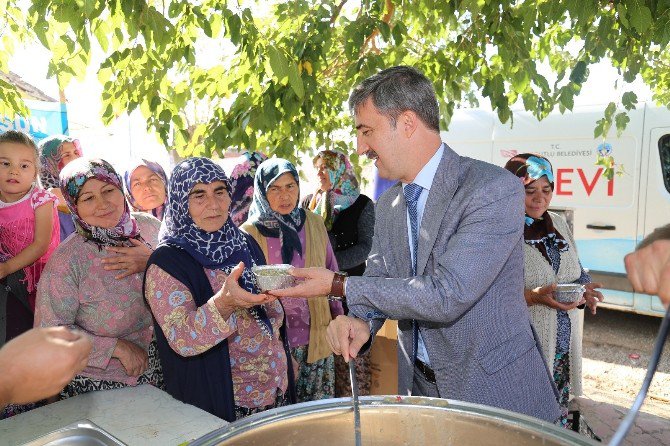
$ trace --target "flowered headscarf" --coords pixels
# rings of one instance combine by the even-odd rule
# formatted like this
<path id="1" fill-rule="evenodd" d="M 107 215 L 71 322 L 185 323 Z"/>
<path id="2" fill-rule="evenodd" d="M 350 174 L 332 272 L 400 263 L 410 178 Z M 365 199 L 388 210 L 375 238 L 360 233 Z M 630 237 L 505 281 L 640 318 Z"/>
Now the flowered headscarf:
<path id="1" fill-rule="evenodd" d="M 327 191 L 317 191 L 312 197 L 308 206 L 309 210 L 323 217 L 327 230 L 331 230 L 335 219 L 338 214 L 353 204 L 360 195 L 360 188 L 351 164 L 347 156 L 342 153 L 328 150 L 319 153 L 313 160 L 314 165 L 320 158 L 328 172 L 331 188 Z"/>
<path id="2" fill-rule="evenodd" d="M 565 239 L 555 228 L 549 213 L 546 211 L 541 217 L 535 219 L 527 214 L 525 216 L 524 235 L 524 239 L 526 243 L 537 248 L 550 264 L 554 265 L 556 258 L 553 263 L 548 253 L 551 246 L 555 247 L 561 252 L 567 251 L 569 246 Z M 545 175 L 553 191 L 554 188 L 554 178 L 552 166 L 548 159 L 540 155 L 529 153 L 523 153 L 513 157 L 506 163 L 505 168 L 517 176 L 522 179 L 524 186 L 528 186 Z"/>
<path id="3" fill-rule="evenodd" d="M 222 180 L 229 194 L 231 189 L 230 183 L 222 167 L 207 158 L 195 157 L 180 162 L 173 170 L 169 183 L 169 195 L 164 217 L 159 234 L 159 246 L 164 244 L 183 249 L 205 268 L 222 270 L 227 276 L 240 261 L 244 262 L 245 267 L 239 281 L 240 286 L 250 292 L 259 293 L 254 274 L 251 270 L 255 263 L 252 257 L 244 235 L 232 222 L 230 217 L 219 230 L 212 232 L 205 231 L 196 225 L 189 213 L 189 195 L 196 183 L 209 184 Z M 247 309 L 266 336 L 272 338 L 272 328 L 263 304 Z"/>
<path id="4" fill-rule="evenodd" d="M 263 154 L 258 152 L 246 152 L 242 155 L 244 159 L 242 162 L 236 165 L 231 174 L 230 178 L 232 189 L 230 214 L 235 225 L 239 226 L 247 220 L 250 206 L 253 199 L 254 183 L 254 179 L 258 166 L 268 157 Z"/>
<path id="5" fill-rule="evenodd" d="M 150 211 L 140 207 L 132 195 L 130 181 L 132 175 L 137 168 L 141 166 L 147 167 L 150 170 L 159 176 L 162 181 L 165 188 L 166 194 L 165 202 L 156 208 L 150 210 L 151 214 L 160 220 L 162 220 L 165 206 L 168 198 L 167 196 L 168 180 L 165 172 L 161 165 L 155 162 L 143 159 L 133 161 L 124 175 L 125 194 L 127 199 L 133 210 L 141 212 L 148 212 Z"/>
<path id="6" fill-rule="evenodd" d="M 299 186 L 299 177 L 295 166 L 287 160 L 279 158 L 271 158 L 260 164 L 255 177 L 253 199 L 249 213 L 249 220 L 259 231 L 263 235 L 267 237 L 276 237 L 280 239 L 282 259 L 283 263 L 290 264 L 293 258 L 294 252 L 303 257 L 302 247 L 298 233 L 302 229 L 305 219 L 305 211 L 298 206 L 298 201 L 296 200 L 295 208 L 287 215 L 283 215 L 271 209 L 267 196 L 267 190 L 280 176 L 288 172 L 294 177 L 295 181 Z"/>
<path id="7" fill-rule="evenodd" d="M 124 211 L 118 223 L 113 228 L 102 228 L 90 225 L 80 217 L 77 207 L 77 200 L 85 183 L 90 179 L 95 179 L 116 187 L 123 193 L 122 181 L 120 176 L 109 163 L 101 159 L 88 159 L 80 158 L 73 161 L 63 168 L 60 175 L 60 188 L 75 224 L 76 231 L 87 240 L 93 242 L 101 249 L 106 246 L 132 246 L 128 239 L 134 238 L 142 241 L 136 220 L 131 216 L 128 204 L 124 198 Z"/>
<path id="8" fill-rule="evenodd" d="M 40 173 L 40 178 L 43 188 L 47 189 L 59 187 L 59 175 L 64 166 L 60 158 L 61 154 L 61 148 L 64 143 L 72 142 L 79 156 L 82 157 L 83 153 L 80 143 L 77 139 L 64 135 L 53 135 L 41 141 L 39 145 L 40 153 L 40 162 L 41 166 Z"/>

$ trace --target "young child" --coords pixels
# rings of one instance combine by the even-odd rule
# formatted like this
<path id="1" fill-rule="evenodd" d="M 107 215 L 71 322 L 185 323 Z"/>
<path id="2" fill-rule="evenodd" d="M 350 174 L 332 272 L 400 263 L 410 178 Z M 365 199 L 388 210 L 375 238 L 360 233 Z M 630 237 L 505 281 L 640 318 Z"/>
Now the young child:
<path id="1" fill-rule="evenodd" d="M 36 286 L 46 262 L 60 241 L 58 217 L 56 208 L 57 197 L 38 186 L 39 158 L 38 148 L 29 136 L 21 132 L 10 130 L 0 135 L 0 345 L 26 331 L 32 327 L 35 304 Z"/>
<path id="2" fill-rule="evenodd" d="M 83 156 L 83 152 L 79 141 L 69 136 L 63 135 L 52 135 L 42 140 L 39 145 L 40 153 L 40 170 L 39 175 L 42 187 L 57 196 L 59 200 L 58 211 L 58 215 L 60 226 L 60 240 L 62 241 L 75 231 L 74 223 L 71 215 L 66 205 L 59 187 L 59 175 L 61 170 L 72 161 Z"/>

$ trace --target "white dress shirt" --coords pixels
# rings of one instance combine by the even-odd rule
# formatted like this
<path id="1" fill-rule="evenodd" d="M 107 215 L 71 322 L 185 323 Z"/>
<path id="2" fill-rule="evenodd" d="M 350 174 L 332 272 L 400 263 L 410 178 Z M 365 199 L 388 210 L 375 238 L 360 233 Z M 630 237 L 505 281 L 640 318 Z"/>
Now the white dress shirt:
<path id="1" fill-rule="evenodd" d="M 414 179 L 413 183 L 418 185 L 423 188 L 417 204 L 417 212 L 418 216 L 417 227 L 417 236 L 419 236 L 424 211 L 432 183 L 444 152 L 444 146 L 442 143 L 439 148 L 430 160 L 424 166 Z M 417 359 L 429 365 L 430 363 L 426 348 L 419 330 Z M 407 227 L 409 244 L 412 262 L 413 262 L 416 255 L 413 248 L 409 210 L 407 213 Z M 403 189 L 407 184 L 403 183 Z"/>

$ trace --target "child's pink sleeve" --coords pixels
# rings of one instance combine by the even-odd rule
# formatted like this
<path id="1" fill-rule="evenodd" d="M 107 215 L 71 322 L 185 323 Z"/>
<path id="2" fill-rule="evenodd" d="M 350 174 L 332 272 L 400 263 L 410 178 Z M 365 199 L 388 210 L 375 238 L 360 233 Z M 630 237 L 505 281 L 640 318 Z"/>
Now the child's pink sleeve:
<path id="1" fill-rule="evenodd" d="M 34 210 L 46 203 L 53 202 L 55 207 L 58 203 L 58 197 L 54 194 L 48 191 L 36 186 L 31 196 L 31 205 Z"/>

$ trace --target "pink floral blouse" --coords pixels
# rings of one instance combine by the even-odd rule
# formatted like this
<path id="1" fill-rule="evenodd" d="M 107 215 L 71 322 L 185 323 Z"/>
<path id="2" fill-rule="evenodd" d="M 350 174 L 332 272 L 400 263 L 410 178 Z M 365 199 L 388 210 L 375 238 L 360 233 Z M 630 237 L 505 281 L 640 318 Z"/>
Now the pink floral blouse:
<path id="1" fill-rule="evenodd" d="M 283 323 L 284 314 L 281 304 L 277 301 L 264 305 L 273 329 L 272 339 L 263 333 L 258 324 L 247 310 L 237 310 L 227 320 L 220 316 L 212 297 L 202 307 L 197 307 L 192 295 L 183 284 L 158 266 L 152 264 L 147 271 L 146 284 L 146 296 L 152 311 L 172 349 L 183 356 L 194 356 L 206 351 L 225 339 L 229 341 L 230 360 L 235 401 L 236 406 L 251 408 L 266 406 L 275 403 L 277 388 L 285 393 L 288 385 L 287 372 L 287 360 L 284 348 L 279 336 L 279 330 Z M 222 287 L 227 276 L 223 271 L 204 269 L 213 290 L 218 290 Z"/>
<path id="2" fill-rule="evenodd" d="M 109 255 L 105 250 L 100 251 L 97 246 L 75 232 L 61 243 L 52 255 L 44 270 L 38 286 L 35 317 L 35 326 L 42 327 L 65 325 L 85 331 L 93 339 L 93 349 L 89 357 L 88 365 L 80 374 L 99 380 L 108 380 L 133 385 L 137 385 L 137 377 L 128 376 L 121 362 L 112 356 L 118 339 L 129 340 L 147 351 L 153 335 L 153 323 L 151 313 L 145 302 L 142 291 L 143 273 L 137 273 L 119 280 L 115 279 L 118 271 L 105 271 L 101 260 Z M 142 236 L 152 247 L 156 246 L 160 222 L 152 216 L 142 213 L 134 213 Z"/>

